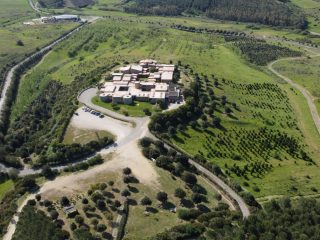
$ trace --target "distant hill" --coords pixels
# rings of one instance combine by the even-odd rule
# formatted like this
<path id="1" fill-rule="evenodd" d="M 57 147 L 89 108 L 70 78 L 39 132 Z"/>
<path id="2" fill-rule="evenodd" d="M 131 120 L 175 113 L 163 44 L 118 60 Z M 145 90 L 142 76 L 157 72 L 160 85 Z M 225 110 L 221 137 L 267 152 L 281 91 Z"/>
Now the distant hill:
<path id="1" fill-rule="evenodd" d="M 85 7 L 94 4 L 94 0 L 39 0 L 39 4 L 43 7 L 50 8 L 55 8 L 72 7 L 80 8 Z"/>
<path id="2" fill-rule="evenodd" d="M 132 12 L 140 14 L 171 16 L 180 15 L 184 13 L 199 14 L 205 14 L 207 17 L 224 20 L 259 23 L 268 25 L 279 26 L 292 26 L 304 29 L 308 25 L 302 12 L 299 8 L 295 7 L 286 0 L 277 1 L 279 0 L 127 0 L 124 9 L 128 12 Z"/>

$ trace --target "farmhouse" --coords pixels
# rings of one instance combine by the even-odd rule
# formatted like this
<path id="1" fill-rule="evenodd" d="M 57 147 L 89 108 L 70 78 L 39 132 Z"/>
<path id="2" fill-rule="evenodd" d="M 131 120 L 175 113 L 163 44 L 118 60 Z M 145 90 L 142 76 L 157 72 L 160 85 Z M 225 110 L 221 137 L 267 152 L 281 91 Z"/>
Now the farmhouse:
<path id="1" fill-rule="evenodd" d="M 112 73 L 112 82 L 106 82 L 100 90 L 100 99 L 103 101 L 108 102 L 128 104 L 132 104 L 134 100 L 155 103 L 160 101 L 165 102 L 177 102 L 181 97 L 180 88 L 173 82 L 176 69 L 174 65 L 158 64 L 156 60 L 150 59 L 140 60 L 138 65 L 136 64 L 120 67 L 118 72 Z"/>

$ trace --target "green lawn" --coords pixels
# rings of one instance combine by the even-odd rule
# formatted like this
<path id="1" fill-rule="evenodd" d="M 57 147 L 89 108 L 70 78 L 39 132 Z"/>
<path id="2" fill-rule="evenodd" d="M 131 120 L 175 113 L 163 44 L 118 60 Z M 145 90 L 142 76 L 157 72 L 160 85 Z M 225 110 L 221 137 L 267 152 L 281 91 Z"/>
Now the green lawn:
<path id="1" fill-rule="evenodd" d="M 92 103 L 101 107 L 126 115 L 136 117 L 142 117 L 146 116 L 144 109 L 148 109 L 150 113 L 152 113 L 156 111 L 157 106 L 147 102 L 140 102 L 136 101 L 132 104 L 134 105 L 118 104 L 114 104 L 101 101 L 101 99 L 97 96 L 92 99 Z"/>
<path id="2" fill-rule="evenodd" d="M 7 180 L 9 181 L 6 181 L 0 184 L 0 201 L 9 190 L 13 189 L 13 186 L 14 184 L 12 180 Z"/>

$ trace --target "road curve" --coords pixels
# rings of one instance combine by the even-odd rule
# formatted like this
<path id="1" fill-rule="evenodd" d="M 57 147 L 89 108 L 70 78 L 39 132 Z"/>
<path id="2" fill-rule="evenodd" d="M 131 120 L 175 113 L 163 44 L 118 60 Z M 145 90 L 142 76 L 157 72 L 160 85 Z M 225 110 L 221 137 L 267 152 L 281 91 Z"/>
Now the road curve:
<path id="1" fill-rule="evenodd" d="M 196 167 L 198 171 L 199 171 L 209 180 L 214 183 L 226 193 L 228 194 L 228 198 L 230 198 L 236 201 L 244 218 L 245 218 L 249 217 L 250 213 L 249 207 L 247 205 L 241 196 L 240 196 L 230 187 L 223 181 L 217 176 L 199 164 L 194 161 L 190 159 L 189 161 L 190 163 L 191 164 Z"/>
<path id="2" fill-rule="evenodd" d="M 293 60 L 306 59 L 306 57 L 294 57 L 292 58 L 286 58 L 277 60 L 272 62 L 268 64 L 268 69 L 276 75 L 301 92 L 304 96 L 307 101 L 309 109 L 318 132 L 320 135 L 320 119 L 316 106 L 314 102 L 314 98 L 310 92 L 300 85 L 296 83 L 289 78 L 281 74 L 273 68 L 273 65 L 281 61 L 289 60 Z M 320 56 L 320 54 L 319 54 L 311 57 L 311 58 L 318 57 Z"/>

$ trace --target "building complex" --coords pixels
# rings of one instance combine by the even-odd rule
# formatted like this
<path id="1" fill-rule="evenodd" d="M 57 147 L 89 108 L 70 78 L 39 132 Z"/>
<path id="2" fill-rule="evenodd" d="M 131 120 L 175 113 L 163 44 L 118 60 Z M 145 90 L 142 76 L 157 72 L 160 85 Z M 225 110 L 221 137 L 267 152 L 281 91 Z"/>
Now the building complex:
<path id="1" fill-rule="evenodd" d="M 174 65 L 160 64 L 157 61 L 150 59 L 141 60 L 139 64 L 134 64 L 122 67 L 116 72 L 112 73 L 112 81 L 107 81 L 100 90 L 100 97 L 103 102 L 108 102 L 128 104 L 132 104 L 134 100 L 155 103 L 160 101 L 165 102 L 175 102 L 179 101 L 181 96 L 180 89 L 174 82 L 174 72 L 177 70 Z"/>

